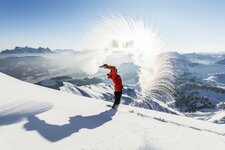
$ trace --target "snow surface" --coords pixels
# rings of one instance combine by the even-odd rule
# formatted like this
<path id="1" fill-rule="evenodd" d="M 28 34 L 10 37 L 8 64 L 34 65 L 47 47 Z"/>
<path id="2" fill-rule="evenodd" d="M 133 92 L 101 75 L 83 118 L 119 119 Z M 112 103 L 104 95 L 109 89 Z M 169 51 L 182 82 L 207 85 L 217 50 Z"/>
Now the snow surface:
<path id="1" fill-rule="evenodd" d="M 223 124 L 225 123 L 225 112 L 224 111 L 220 111 L 216 113 L 217 114 L 213 116 L 209 121 Z"/>
<path id="2" fill-rule="evenodd" d="M 102 83 L 89 85 L 81 86 L 77 86 L 77 85 L 66 82 L 63 82 L 63 86 L 59 87 L 60 91 L 61 91 L 78 95 L 88 97 L 106 101 L 110 101 L 110 102 L 114 101 L 114 90 L 113 86 L 108 84 Z M 164 112 L 176 114 L 181 114 L 180 112 L 168 106 L 168 105 L 172 105 L 174 104 L 165 103 L 161 101 L 156 99 L 152 99 L 152 100 L 147 103 L 149 104 L 144 103 L 143 101 L 138 98 L 142 94 L 135 89 L 129 88 L 131 87 L 124 86 L 123 89 L 123 93 L 121 99 L 121 103 L 124 104 L 138 107 L 150 109 Z M 151 108 L 149 106 L 150 104 Z"/>
<path id="3" fill-rule="evenodd" d="M 225 125 L 221 124 L 216 124 L 209 122 L 197 120 L 183 116 L 174 115 L 155 111 L 128 106 L 124 105 L 120 105 L 118 111 L 109 108 L 105 105 L 112 104 L 109 102 L 96 100 L 96 99 L 79 96 L 55 90 L 42 87 L 21 81 L 0 73 L 0 147 L 4 150 L 12 150 L 16 149 L 27 150 L 45 150 L 52 149 L 56 150 L 89 149 L 130 149 L 177 150 L 224 150 L 225 146 Z"/>

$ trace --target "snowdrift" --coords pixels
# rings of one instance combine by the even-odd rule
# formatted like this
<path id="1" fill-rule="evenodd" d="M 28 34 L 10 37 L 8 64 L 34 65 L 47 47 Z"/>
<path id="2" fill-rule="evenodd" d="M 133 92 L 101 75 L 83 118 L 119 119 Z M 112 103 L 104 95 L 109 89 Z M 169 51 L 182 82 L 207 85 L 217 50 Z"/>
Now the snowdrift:
<path id="1" fill-rule="evenodd" d="M 11 150 L 15 149 L 28 150 L 32 149 L 36 150 L 56 149 L 54 150 L 69 149 L 136 149 L 187 150 L 211 149 L 222 150 L 225 148 L 225 125 L 215 124 L 209 122 L 197 120 L 191 118 L 159 112 L 123 105 L 121 105 L 117 111 L 106 106 L 111 104 L 110 102 L 100 101 L 96 99 L 79 96 L 55 90 L 42 87 L 21 81 L 0 73 L 0 148 L 6 150 Z"/>

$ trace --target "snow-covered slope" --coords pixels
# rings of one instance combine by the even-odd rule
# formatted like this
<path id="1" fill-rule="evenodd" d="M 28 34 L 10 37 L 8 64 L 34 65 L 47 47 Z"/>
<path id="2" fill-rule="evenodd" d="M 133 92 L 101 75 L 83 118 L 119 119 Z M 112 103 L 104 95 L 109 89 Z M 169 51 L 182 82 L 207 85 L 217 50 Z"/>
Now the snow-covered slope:
<path id="1" fill-rule="evenodd" d="M 32 149 L 42 150 L 51 149 L 60 150 L 65 149 L 69 150 L 76 149 L 137 149 L 184 150 L 197 150 L 201 149 L 210 150 L 212 149 L 221 150 L 225 149 L 225 126 L 208 122 L 197 120 L 191 118 L 153 111 L 129 106 L 121 105 L 117 111 L 105 106 L 112 103 L 90 98 L 79 96 L 42 87 L 21 81 L 0 73 L 0 148 L 6 150 L 28 150 Z"/>
<path id="2" fill-rule="evenodd" d="M 114 101 L 114 90 L 113 86 L 108 84 L 102 83 L 89 85 L 81 86 L 77 86 L 77 85 L 66 82 L 63 82 L 63 86 L 59 87 L 60 91 L 65 91 L 63 92 L 71 93 L 77 95 L 93 98 L 106 101 L 110 101 L 110 102 Z M 141 100 L 139 98 L 141 94 L 138 90 L 130 88 L 131 87 L 124 86 L 123 91 L 123 93 L 121 99 L 121 103 L 124 104 L 138 107 L 155 110 L 163 112 L 171 113 L 176 114 L 180 114 L 179 112 L 174 109 L 169 107 L 168 105 L 163 102 L 159 100 L 153 100 L 149 101 L 146 105 L 145 101 L 142 101 L 144 98 Z"/>

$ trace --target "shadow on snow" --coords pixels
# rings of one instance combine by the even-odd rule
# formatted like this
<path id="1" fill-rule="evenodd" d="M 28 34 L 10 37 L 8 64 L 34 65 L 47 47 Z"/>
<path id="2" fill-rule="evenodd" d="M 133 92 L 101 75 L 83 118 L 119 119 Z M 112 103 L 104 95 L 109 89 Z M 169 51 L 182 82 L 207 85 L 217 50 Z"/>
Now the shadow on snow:
<path id="1" fill-rule="evenodd" d="M 79 115 L 71 117 L 70 116 L 69 122 L 68 124 L 60 125 L 49 124 L 44 121 L 45 120 L 40 120 L 39 118 L 34 115 L 27 118 L 28 119 L 28 123 L 25 124 L 24 127 L 27 131 L 30 131 L 35 130 L 42 136 L 46 139 L 52 142 L 56 142 L 69 136 L 73 134 L 74 133 L 79 132 L 79 130 L 84 128 L 89 129 L 93 129 L 98 127 L 111 120 L 113 119 L 111 118 L 115 115 L 116 111 L 117 110 L 110 109 L 112 110 L 108 110 L 96 115 L 88 116 L 83 116 Z"/>
<path id="2" fill-rule="evenodd" d="M 74 133 L 79 132 L 80 129 L 93 129 L 99 127 L 107 122 L 111 121 L 113 116 L 115 115 L 117 111 L 113 109 L 107 110 L 98 114 L 89 116 L 83 116 L 79 115 L 70 117 L 69 119 L 69 123 L 68 124 L 60 125 L 56 125 L 47 123 L 43 120 L 41 120 L 35 115 L 45 112 L 49 110 L 53 107 L 51 104 L 44 102 L 31 101 L 27 102 L 19 102 L 10 104 L 0 107 L 0 126 L 4 126 L 17 123 L 22 121 L 26 118 L 28 122 L 24 125 L 24 129 L 27 131 L 32 131 L 32 130 L 36 131 L 43 137 L 48 140 L 52 142 L 56 142 L 65 138 L 73 134 Z"/>
<path id="3" fill-rule="evenodd" d="M 20 122 L 21 121 L 30 116 L 36 115 L 47 111 L 51 109 L 52 107 L 52 105 L 48 103 L 44 102 L 30 101 L 28 102 L 18 102 L 15 104 L 16 103 L 6 105 L 1 107 L 0 110 L 0 126 L 8 125 Z"/>

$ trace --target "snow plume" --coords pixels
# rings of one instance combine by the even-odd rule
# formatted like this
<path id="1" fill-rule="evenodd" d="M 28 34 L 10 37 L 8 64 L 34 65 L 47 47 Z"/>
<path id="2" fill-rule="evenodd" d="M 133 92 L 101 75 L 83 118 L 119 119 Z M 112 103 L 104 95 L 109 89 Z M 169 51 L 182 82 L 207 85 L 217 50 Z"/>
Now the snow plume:
<path id="1" fill-rule="evenodd" d="M 144 67 L 141 70 L 141 74 L 148 73 L 143 70 L 147 69 L 148 71 L 150 65 L 149 60 L 153 60 L 156 53 L 159 53 L 159 51 L 161 44 L 160 38 L 153 28 L 149 28 L 141 19 L 126 18 L 120 15 L 111 15 L 108 17 L 101 17 L 101 21 L 94 22 L 91 29 L 84 38 L 84 49 L 92 49 L 94 54 L 90 60 L 95 67 L 92 67 L 92 70 L 98 70 L 98 66 L 105 63 L 107 57 L 111 55 L 114 50 L 122 50 L 126 51 L 131 54 L 132 54 L 134 63 L 139 66 Z M 143 83 L 142 87 L 145 85 Z"/>
<path id="2" fill-rule="evenodd" d="M 147 26 L 141 19 L 134 19 L 129 17 L 125 17 L 120 15 L 111 15 L 108 17 L 102 17 L 100 21 L 96 22 L 92 27 L 90 31 L 85 37 L 85 43 L 86 49 L 93 49 L 93 53 L 95 51 L 94 57 L 90 60 L 95 67 L 92 67 L 92 70 L 98 70 L 98 66 L 105 63 L 106 59 L 114 50 L 118 50 L 125 51 L 130 55 L 131 53 L 134 64 L 140 67 L 139 74 L 139 84 L 141 89 L 145 96 L 150 94 L 154 97 L 158 97 L 161 96 L 169 98 L 172 97 L 166 92 L 173 91 L 173 86 L 171 80 L 168 76 L 172 75 L 172 70 L 168 58 L 166 54 L 162 55 L 163 51 L 163 45 L 159 35 L 157 31 L 152 27 Z M 157 90 L 159 94 L 155 94 Z M 160 94 L 164 93 L 164 95 Z"/>
<path id="3" fill-rule="evenodd" d="M 175 86 L 175 79 L 176 75 L 173 67 L 173 63 L 171 61 L 171 57 L 169 53 L 162 53 L 158 55 L 157 55 L 153 64 L 150 72 L 148 73 L 151 74 L 151 75 L 149 79 L 146 83 L 148 84 L 146 89 L 142 90 L 142 93 L 135 103 L 132 105 L 148 109 L 151 109 L 170 113 L 177 114 L 179 113 L 175 111 L 169 107 L 173 107 L 174 102 Z M 143 74 L 138 75 L 141 77 L 142 75 Z"/>
<path id="4" fill-rule="evenodd" d="M 175 74 L 172 62 L 171 61 L 170 55 L 167 53 L 163 53 L 157 56 L 155 64 L 156 64 L 152 70 L 153 70 L 153 74 L 148 88 L 147 91 L 144 96 L 145 96 L 147 101 L 149 99 L 152 100 L 160 100 L 166 102 L 170 102 L 174 100 L 173 96 L 175 92 Z"/>

